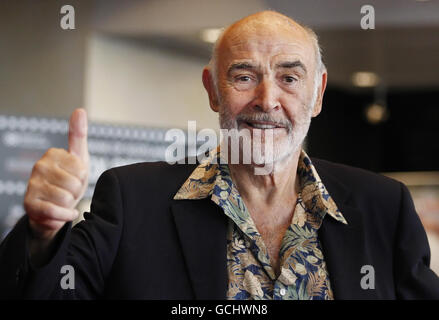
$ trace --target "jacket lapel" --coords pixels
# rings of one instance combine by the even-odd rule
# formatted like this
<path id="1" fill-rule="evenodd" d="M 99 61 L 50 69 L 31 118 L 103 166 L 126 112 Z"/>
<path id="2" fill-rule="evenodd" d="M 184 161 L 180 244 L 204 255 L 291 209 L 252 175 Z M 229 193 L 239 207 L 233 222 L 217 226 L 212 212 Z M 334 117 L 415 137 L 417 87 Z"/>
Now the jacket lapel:
<path id="1" fill-rule="evenodd" d="M 364 275 L 361 271 L 362 266 L 371 264 L 365 243 L 364 232 L 359 220 L 362 214 L 358 209 L 341 205 L 338 207 L 348 222 L 348 226 L 332 219 L 325 218 L 323 223 L 319 231 L 319 235 L 332 286 L 335 299 L 367 299 L 374 298 L 375 294 L 375 290 L 363 290 L 360 285 L 361 279 Z"/>
<path id="2" fill-rule="evenodd" d="M 326 262 L 335 299 L 377 299 L 375 290 L 365 290 L 361 288 L 361 279 L 365 274 L 360 273 L 362 266 L 372 264 L 366 245 L 363 219 L 364 213 L 352 204 L 349 189 L 340 183 L 322 168 L 320 168 L 314 163 L 321 178 L 330 195 L 334 200 L 337 206 L 347 221 L 347 225 L 341 223 L 333 219 L 325 218 L 319 231 L 319 238 L 321 242 L 325 261 Z"/>
<path id="3" fill-rule="evenodd" d="M 227 266 L 226 255 L 227 217 L 219 211 L 222 210 L 212 202 L 209 198 L 197 200 L 178 200 L 172 206 L 172 210 L 185 261 L 196 299 L 225 299 L 227 287 Z"/>

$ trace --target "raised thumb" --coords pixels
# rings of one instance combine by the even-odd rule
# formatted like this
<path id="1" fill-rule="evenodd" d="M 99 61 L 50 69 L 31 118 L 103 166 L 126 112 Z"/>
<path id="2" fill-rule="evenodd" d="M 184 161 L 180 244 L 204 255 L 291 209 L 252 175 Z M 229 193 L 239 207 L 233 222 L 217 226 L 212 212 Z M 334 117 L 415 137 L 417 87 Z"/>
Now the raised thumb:
<path id="1" fill-rule="evenodd" d="M 80 158 L 86 163 L 88 163 L 89 155 L 88 151 L 87 136 L 88 127 L 86 110 L 82 109 L 76 109 L 72 114 L 69 121 L 68 145 L 68 149 L 70 153 L 74 154 Z"/>

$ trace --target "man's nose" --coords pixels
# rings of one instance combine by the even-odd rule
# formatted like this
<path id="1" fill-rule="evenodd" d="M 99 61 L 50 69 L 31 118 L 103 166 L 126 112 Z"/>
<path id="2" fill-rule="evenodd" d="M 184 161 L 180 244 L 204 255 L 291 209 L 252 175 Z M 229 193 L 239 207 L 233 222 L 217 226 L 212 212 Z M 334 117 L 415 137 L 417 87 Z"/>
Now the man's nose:
<path id="1" fill-rule="evenodd" d="M 269 79 L 263 79 L 259 84 L 256 91 L 257 96 L 254 102 L 254 108 L 258 111 L 268 112 L 280 110 L 280 106 L 277 89 L 274 83 Z"/>

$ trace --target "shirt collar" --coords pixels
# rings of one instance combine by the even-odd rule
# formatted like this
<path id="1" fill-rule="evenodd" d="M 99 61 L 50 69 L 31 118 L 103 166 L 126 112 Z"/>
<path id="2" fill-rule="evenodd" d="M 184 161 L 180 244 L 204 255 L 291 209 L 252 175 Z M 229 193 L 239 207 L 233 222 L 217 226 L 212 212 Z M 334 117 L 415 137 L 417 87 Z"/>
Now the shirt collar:
<path id="1" fill-rule="evenodd" d="M 196 168 L 174 196 L 174 200 L 195 199 L 203 199 L 211 195 L 216 184 L 217 184 L 218 176 L 220 172 L 218 164 L 219 150 L 219 146 L 210 152 L 209 156 L 202 161 Z"/>
<path id="2" fill-rule="evenodd" d="M 232 190 L 236 190 L 236 188 L 232 188 L 232 182 L 227 164 L 220 164 L 220 155 L 219 146 L 210 152 L 209 156 L 202 161 L 183 184 L 174 197 L 175 200 L 192 199 L 203 199 L 211 196 L 213 201 L 217 203 L 219 199 L 226 199 Z M 302 149 L 299 159 L 297 172 L 300 183 L 300 190 L 303 202 L 308 206 L 312 206 L 322 209 L 318 210 L 323 217 L 326 213 L 336 220 L 344 224 L 348 223 L 340 211 L 321 180 L 316 170 L 306 152 Z"/>

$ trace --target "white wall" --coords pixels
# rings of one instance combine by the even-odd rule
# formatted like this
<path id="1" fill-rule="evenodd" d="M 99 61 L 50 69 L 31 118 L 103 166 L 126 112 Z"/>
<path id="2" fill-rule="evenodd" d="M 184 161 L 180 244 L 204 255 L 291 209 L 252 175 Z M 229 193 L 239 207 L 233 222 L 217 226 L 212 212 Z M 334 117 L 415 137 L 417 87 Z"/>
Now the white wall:
<path id="1" fill-rule="evenodd" d="M 218 116 L 210 109 L 207 96 L 202 85 L 201 75 L 205 62 L 200 60 L 150 47 L 137 41 L 122 40 L 117 38 L 94 35 L 89 40 L 86 58 L 86 75 L 84 92 L 85 96 L 85 105 L 89 113 L 90 119 L 97 121 L 132 124 L 159 127 L 168 127 L 187 128 L 187 120 L 197 120 L 197 129 L 208 128 L 218 129 Z"/>

